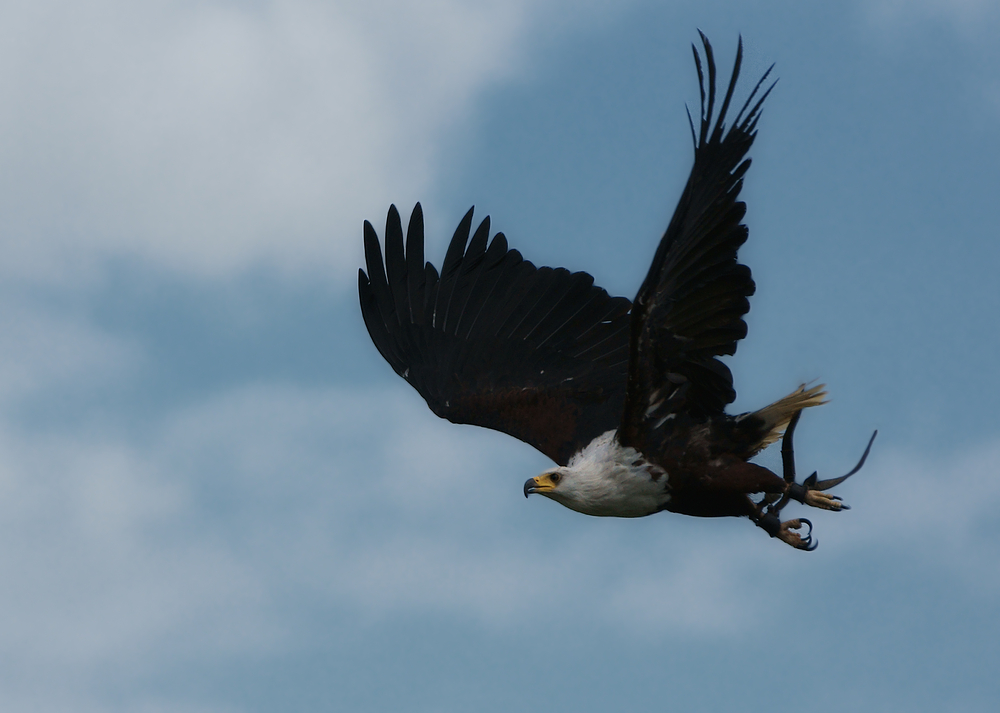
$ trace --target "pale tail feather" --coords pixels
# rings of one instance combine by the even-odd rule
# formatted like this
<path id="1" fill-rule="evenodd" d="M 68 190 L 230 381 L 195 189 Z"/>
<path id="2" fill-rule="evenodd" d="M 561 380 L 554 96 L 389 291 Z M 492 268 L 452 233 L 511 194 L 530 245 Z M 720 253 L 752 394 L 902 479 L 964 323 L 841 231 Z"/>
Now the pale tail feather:
<path id="1" fill-rule="evenodd" d="M 805 385 L 800 386 L 795 392 L 751 414 L 763 420 L 766 434 L 754 452 L 758 452 L 781 438 L 789 422 L 796 412 L 802 409 L 827 403 L 824 383 L 807 389 Z"/>

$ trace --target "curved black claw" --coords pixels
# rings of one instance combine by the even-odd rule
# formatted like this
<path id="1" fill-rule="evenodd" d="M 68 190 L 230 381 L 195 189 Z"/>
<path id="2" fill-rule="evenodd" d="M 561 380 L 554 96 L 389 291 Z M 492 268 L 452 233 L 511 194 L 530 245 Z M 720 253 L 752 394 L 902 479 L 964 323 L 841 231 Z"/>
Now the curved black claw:
<path id="1" fill-rule="evenodd" d="M 818 546 L 818 539 L 814 541 L 812 534 L 813 530 L 813 526 L 810 520 L 806 518 L 799 518 L 799 522 L 805 524 L 808 528 L 806 535 L 802 540 L 804 545 L 803 549 L 810 551 L 815 550 Z"/>
<path id="2" fill-rule="evenodd" d="M 805 518 L 798 518 L 798 519 L 786 521 L 781 523 L 780 530 L 777 536 L 783 541 L 797 549 L 808 551 L 812 551 L 816 549 L 818 545 L 818 540 L 814 540 L 812 535 L 813 529 L 811 521 Z M 793 531 L 799 530 L 804 525 L 809 528 L 803 535 Z"/>

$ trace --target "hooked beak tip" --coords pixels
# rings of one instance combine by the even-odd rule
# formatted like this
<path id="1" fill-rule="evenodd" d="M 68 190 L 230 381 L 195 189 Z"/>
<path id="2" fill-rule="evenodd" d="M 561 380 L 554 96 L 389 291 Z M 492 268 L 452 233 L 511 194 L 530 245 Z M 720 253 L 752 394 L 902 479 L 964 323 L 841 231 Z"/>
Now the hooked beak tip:
<path id="1" fill-rule="evenodd" d="M 523 490 L 525 498 L 526 498 L 537 490 L 537 482 L 535 478 L 530 478 L 525 482 Z"/>

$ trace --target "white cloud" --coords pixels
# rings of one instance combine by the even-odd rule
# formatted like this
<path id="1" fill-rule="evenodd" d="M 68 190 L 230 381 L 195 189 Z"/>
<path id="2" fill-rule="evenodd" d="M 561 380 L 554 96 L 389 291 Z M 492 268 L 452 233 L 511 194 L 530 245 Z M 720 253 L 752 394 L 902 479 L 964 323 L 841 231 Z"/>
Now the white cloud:
<path id="1" fill-rule="evenodd" d="M 77 387 L 94 388 L 106 385 L 111 379 L 121 379 L 132 373 L 142 360 L 139 347 L 125 339 L 96 330 L 77 315 L 59 314 L 54 310 L 12 299 L 0 301 L 0 331 L 3 335 L 3 348 L 0 352 L 0 403 L 37 395 L 41 392 Z"/>
<path id="2" fill-rule="evenodd" d="M 176 269 L 210 275 L 227 274 L 260 262 L 295 270 L 318 263 L 347 279 L 353 273 L 362 218 L 383 215 L 389 200 L 408 205 L 427 192 L 436 172 L 437 143 L 444 132 L 458 128 L 480 89 L 518 70 L 532 24 L 550 19 L 540 6 L 519 0 L 481 3 L 462 0 L 356 2 L 269 0 L 253 3 L 101 0 L 87 3 L 48 0 L 5 2 L 0 10 L 0 156 L 0 195 L 5 273 L 35 279 L 62 279 L 83 274 L 109 257 L 136 257 Z"/>
<path id="3" fill-rule="evenodd" d="M 17 654 L 24 660 L 86 669 L 114 662 L 126 664 L 129 656 L 149 653 L 149 646 L 205 646 L 211 649 L 233 650 L 260 635 L 259 627 L 251 632 L 233 624 L 257 604 L 260 589 L 249 570 L 211 536 L 183 537 L 184 520 L 191 512 L 189 484 L 176 482 L 126 445 L 29 436 L 5 427 L 0 442 L 3 457 L 0 463 L 0 530 L 4 546 L 0 553 L 5 571 L 16 576 L 6 580 L 2 595 L 5 616 L 2 623 L 5 655 Z M 182 621 L 189 629 L 179 636 L 176 629 Z"/>
<path id="4" fill-rule="evenodd" d="M 890 553 L 899 553 L 911 560 L 931 561 L 934 565 L 993 595 L 1000 589 L 1000 555 L 995 544 L 1000 532 L 996 523 L 996 514 L 1000 507 L 1000 442 L 992 442 L 941 458 L 928 459 L 901 452 L 888 452 L 876 458 L 869 471 L 852 489 L 858 493 L 851 498 L 865 505 L 851 511 L 851 526 L 836 534 L 845 546 Z"/>
<path id="5" fill-rule="evenodd" d="M 996 591 L 997 552 L 979 535 L 1000 505 L 1000 486 L 992 476 L 1000 459 L 1000 445 L 988 444 L 953 462 L 929 463 L 891 452 L 875 458 L 847 493 L 856 506 L 849 514 L 815 516 L 825 548 L 808 556 L 767 539 L 745 521 L 687 519 L 668 515 L 637 521 L 586 519 L 541 499 L 525 501 L 518 491 L 523 478 L 544 466 L 544 459 L 504 436 L 438 421 L 401 383 L 387 391 L 253 386 L 215 397 L 167 417 L 141 444 L 110 433 L 87 435 L 27 432 L 10 422 L 0 422 L 0 562 L 5 575 L 0 592 L 0 659 L 19 658 L 25 668 L 6 680 L 7 702 L 41 694 L 41 677 L 61 676 L 82 693 L 111 666 L 122 681 L 163 664 L 274 654 L 310 636 L 305 620 L 322 612 L 361 624 L 404 615 L 439 614 L 506 630 L 516 624 L 586 622 L 641 638 L 672 633 L 725 638 L 758 626 L 761 614 L 795 593 L 773 585 L 820 557 L 827 568 L 864 554 L 894 561 L 911 557 Z"/>
<path id="6" fill-rule="evenodd" d="M 269 583 L 290 583 L 369 614 L 434 608 L 489 621 L 534 615 L 534 602 L 555 597 L 611 623 L 649 622 L 649 613 L 636 609 L 654 590 L 663 609 L 652 618 L 662 626 L 716 630 L 734 625 L 754 600 L 753 590 L 730 594 L 752 569 L 783 571 L 803 556 L 767 541 L 746 522 L 688 520 L 667 515 L 645 521 L 603 521 L 575 516 L 546 501 L 524 501 L 518 492 L 521 479 L 544 465 L 541 459 L 502 436 L 436 421 L 409 392 L 305 391 L 283 387 L 255 387 L 217 397 L 169 418 L 149 444 L 141 448 L 117 440 L 29 435 L 8 426 L 4 432 L 3 509 L 4 541 L 23 544 L 6 571 L 51 558 L 46 582 L 25 578 L 23 586 L 49 591 L 88 592 L 138 608 L 148 589 L 173 603 L 131 610 L 136 620 L 118 624 L 130 631 L 104 636 L 120 647 L 163 634 L 174 616 L 190 622 L 240 592 L 251 592 L 244 614 L 261 618 L 256 625 L 239 624 L 240 631 L 279 630 L 280 615 L 267 608 Z M 839 558 L 857 550 L 932 553 L 941 566 L 973 573 L 998 564 L 975 532 L 1000 503 L 1000 487 L 988 475 L 1000 460 L 1000 446 L 990 444 L 951 464 L 927 464 L 889 453 L 867 467 L 852 494 L 857 507 L 849 513 L 814 518 Z M 96 630 L 107 612 L 98 606 L 76 626 Z M 37 603 L 39 621 L 52 618 L 43 599 Z M 54 650 L 74 651 L 62 641 Z M 79 641 L 98 641 L 80 633 Z"/>

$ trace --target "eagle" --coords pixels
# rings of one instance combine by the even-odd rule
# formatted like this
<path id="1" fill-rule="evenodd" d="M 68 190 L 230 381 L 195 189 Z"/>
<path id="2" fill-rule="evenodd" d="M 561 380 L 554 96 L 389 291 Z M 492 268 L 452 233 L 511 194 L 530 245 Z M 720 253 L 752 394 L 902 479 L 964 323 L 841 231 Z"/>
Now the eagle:
<path id="1" fill-rule="evenodd" d="M 759 410 L 732 416 L 724 410 L 736 397 L 731 372 L 719 357 L 733 354 L 748 328 L 744 320 L 755 285 L 749 268 L 738 261 L 737 252 L 748 236 L 740 194 L 762 107 L 775 82 L 763 89 L 774 65 L 763 74 L 728 127 L 727 117 L 739 76 L 743 51 L 740 37 L 734 67 L 721 103 L 717 108 L 715 59 L 710 41 L 699 30 L 704 56 L 692 45 L 701 94 L 699 128 L 687 112 L 694 146 L 694 163 L 681 197 L 634 300 L 611 296 L 587 273 L 534 265 L 509 246 L 503 232 L 491 236 L 488 216 L 472 231 L 474 208 L 459 221 L 439 271 L 424 259 L 423 211 L 418 202 L 411 213 L 405 235 L 397 207 L 389 207 L 384 236 L 384 258 L 376 230 L 364 221 L 365 269 L 358 270 L 361 313 L 374 345 L 396 373 L 416 389 L 436 415 L 455 423 L 476 425 L 504 432 L 537 448 L 558 465 L 524 483 L 524 495 L 538 494 L 591 516 L 634 518 L 665 511 L 700 517 L 745 516 L 771 536 L 803 551 L 816 548 L 811 522 L 806 517 L 782 521 L 778 515 L 790 500 L 830 511 L 848 510 L 840 498 L 826 492 L 862 468 L 875 435 L 854 470 L 838 479 L 796 481 L 792 436 L 802 410 L 825 403 L 824 385 L 805 386 Z M 749 460 L 782 438 L 782 476 Z"/>

